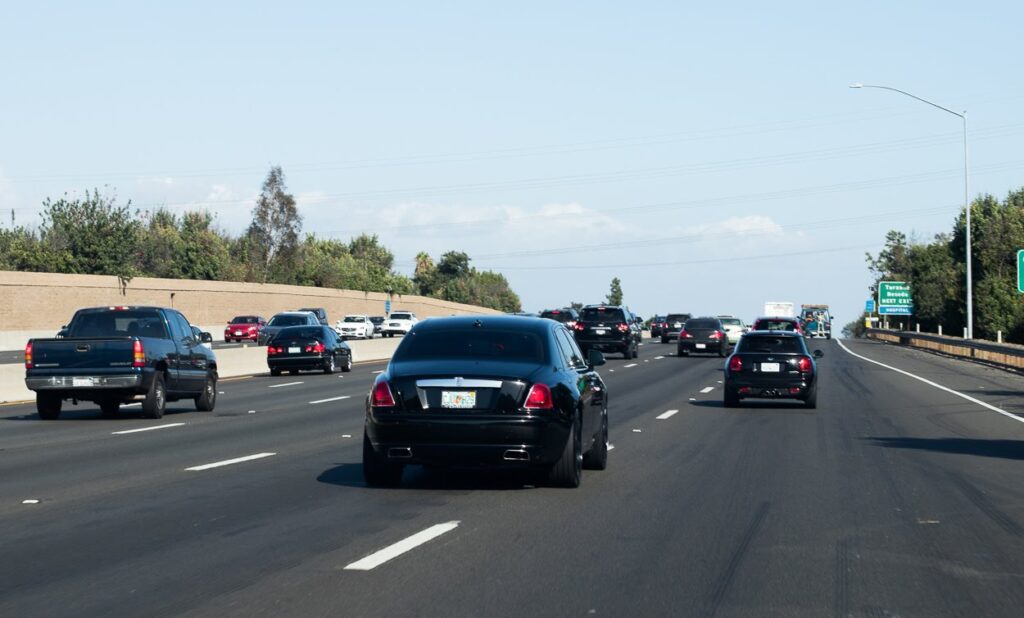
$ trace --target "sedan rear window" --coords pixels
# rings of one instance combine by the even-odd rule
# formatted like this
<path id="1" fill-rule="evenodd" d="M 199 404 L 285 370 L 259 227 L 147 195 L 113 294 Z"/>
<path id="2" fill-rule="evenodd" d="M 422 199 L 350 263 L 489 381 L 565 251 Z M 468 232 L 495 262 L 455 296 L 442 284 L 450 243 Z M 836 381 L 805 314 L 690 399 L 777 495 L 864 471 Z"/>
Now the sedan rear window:
<path id="1" fill-rule="evenodd" d="M 284 328 L 275 335 L 274 341 L 287 338 L 304 339 L 314 339 L 321 340 L 325 339 L 324 327 L 302 326 L 294 326 L 292 327 Z"/>
<path id="2" fill-rule="evenodd" d="M 346 323 L 364 323 L 366 319 L 365 316 L 358 315 L 354 315 L 350 316 L 345 316 L 344 321 Z"/>
<path id="3" fill-rule="evenodd" d="M 611 308 L 596 307 L 592 308 L 584 308 L 580 315 L 580 320 L 589 322 L 624 322 L 625 318 L 622 309 L 618 308 Z"/>
<path id="4" fill-rule="evenodd" d="M 391 314 L 389 319 L 394 320 L 411 320 L 411 314 L 405 313 L 394 313 L 396 314 Z"/>
<path id="5" fill-rule="evenodd" d="M 806 353 L 802 339 L 798 337 L 793 337 L 762 335 L 748 335 L 742 337 L 737 347 L 736 352 L 749 353 Z"/>
<path id="6" fill-rule="evenodd" d="M 720 325 L 717 320 L 701 319 L 691 319 L 686 322 L 685 327 L 686 330 L 701 330 L 708 329 L 717 330 Z"/>
<path id="7" fill-rule="evenodd" d="M 307 325 L 309 324 L 309 318 L 301 315 L 277 315 L 272 318 L 268 325 L 268 326 L 281 327 Z"/>
<path id="8" fill-rule="evenodd" d="M 432 359 L 486 359 L 544 363 L 546 358 L 545 347 L 540 336 L 532 332 L 474 329 L 414 331 L 404 339 L 394 354 L 394 361 L 410 361 Z"/>
<path id="9" fill-rule="evenodd" d="M 665 321 L 670 323 L 683 322 L 691 318 L 691 314 L 669 314 L 665 319 Z"/>
<path id="10" fill-rule="evenodd" d="M 235 316 L 231 321 L 232 324 L 254 324 L 258 323 L 258 316 Z"/>

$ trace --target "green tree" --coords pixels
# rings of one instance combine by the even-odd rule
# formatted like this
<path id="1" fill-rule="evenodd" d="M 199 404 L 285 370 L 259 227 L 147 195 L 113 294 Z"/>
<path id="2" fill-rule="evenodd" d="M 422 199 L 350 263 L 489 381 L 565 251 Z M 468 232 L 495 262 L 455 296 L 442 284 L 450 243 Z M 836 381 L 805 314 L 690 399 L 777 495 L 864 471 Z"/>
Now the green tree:
<path id="1" fill-rule="evenodd" d="M 288 283 L 293 277 L 294 267 L 298 252 L 299 236 L 302 226 L 302 218 L 297 209 L 294 197 L 287 192 L 284 175 L 280 166 L 274 166 L 269 171 L 252 214 L 252 221 L 246 233 L 249 242 L 245 245 L 243 254 L 245 258 L 253 261 L 250 271 L 260 274 L 263 283 L 272 278 L 275 282 Z"/>
<path id="2" fill-rule="evenodd" d="M 432 259 L 428 253 L 424 252 L 419 252 L 416 257 L 416 265 L 413 278 L 413 281 L 419 293 L 425 296 L 429 296 L 433 294 L 437 288 L 439 275 Z"/>
<path id="3" fill-rule="evenodd" d="M 610 291 L 606 298 L 608 304 L 613 305 L 621 305 L 623 302 L 623 293 L 620 279 L 616 277 L 612 279 L 610 286 Z"/>
<path id="4" fill-rule="evenodd" d="M 93 274 L 114 275 L 128 279 L 136 275 L 135 258 L 138 247 L 140 223 L 130 212 L 130 202 L 123 206 L 118 206 L 115 198 L 101 195 L 95 188 L 91 193 L 87 192 L 83 198 L 74 199 L 67 196 L 55 201 L 48 198 L 43 202 L 43 221 L 40 231 L 40 238 L 47 251 L 53 252 L 54 264 L 63 272 L 79 274 Z"/>

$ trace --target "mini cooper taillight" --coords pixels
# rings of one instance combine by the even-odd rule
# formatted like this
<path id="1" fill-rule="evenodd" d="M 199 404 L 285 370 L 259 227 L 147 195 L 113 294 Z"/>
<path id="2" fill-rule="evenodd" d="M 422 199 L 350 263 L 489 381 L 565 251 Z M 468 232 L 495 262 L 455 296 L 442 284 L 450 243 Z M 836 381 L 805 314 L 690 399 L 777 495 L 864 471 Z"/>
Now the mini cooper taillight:
<path id="1" fill-rule="evenodd" d="M 742 361 L 740 357 L 734 355 L 729 359 L 728 367 L 730 372 L 738 372 L 742 370 L 743 365 Z"/>
<path id="2" fill-rule="evenodd" d="M 797 361 L 798 368 L 801 373 L 807 373 L 812 371 L 812 361 L 810 357 L 802 356 Z"/>
<path id="3" fill-rule="evenodd" d="M 396 404 L 387 381 L 383 380 L 376 383 L 372 393 L 371 402 L 373 407 L 394 407 Z"/>

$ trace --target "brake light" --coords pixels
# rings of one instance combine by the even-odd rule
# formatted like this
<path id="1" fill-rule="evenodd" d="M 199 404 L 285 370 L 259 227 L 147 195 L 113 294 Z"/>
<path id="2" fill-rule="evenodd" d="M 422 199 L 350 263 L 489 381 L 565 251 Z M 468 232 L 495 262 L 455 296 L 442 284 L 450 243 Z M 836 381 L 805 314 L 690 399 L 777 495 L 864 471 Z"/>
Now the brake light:
<path id="1" fill-rule="evenodd" d="M 692 334 L 691 334 L 684 330 L 681 330 L 679 334 L 680 339 L 681 338 L 693 338 Z"/>
<path id="2" fill-rule="evenodd" d="M 812 362 L 809 357 L 803 356 L 798 359 L 798 368 L 801 373 L 806 373 L 812 371 Z"/>
<path id="3" fill-rule="evenodd" d="M 553 401 L 550 389 L 547 385 L 538 383 L 532 386 L 527 396 L 524 408 L 528 410 L 549 410 L 553 409 Z"/>
<path id="4" fill-rule="evenodd" d="M 575 321 L 571 321 L 571 320 L 566 323 L 566 325 L 569 329 L 573 329 L 576 328 L 577 322 Z"/>
<path id="5" fill-rule="evenodd" d="M 325 351 L 325 347 L 321 342 L 317 342 L 313 345 L 309 345 L 305 347 L 305 352 L 321 353 Z"/>
<path id="6" fill-rule="evenodd" d="M 617 324 L 616 328 L 620 333 L 624 333 L 628 331 L 629 329 L 628 325 L 625 323 L 619 323 L 621 324 Z"/>
<path id="7" fill-rule="evenodd" d="M 373 407 L 393 407 L 396 405 L 388 384 L 386 380 L 383 380 L 376 383 L 373 390 L 371 399 Z"/>
<path id="8" fill-rule="evenodd" d="M 25 368 L 29 369 L 33 368 L 33 345 L 30 340 L 25 346 L 24 357 Z"/>
<path id="9" fill-rule="evenodd" d="M 717 339 L 715 340 L 721 339 L 722 335 L 721 331 L 716 330 L 708 337 L 711 339 Z"/>
<path id="10" fill-rule="evenodd" d="M 743 366 L 742 361 L 740 357 L 733 355 L 729 360 L 728 367 L 730 372 L 737 372 L 741 371 Z"/>
<path id="11" fill-rule="evenodd" d="M 133 342 L 133 362 L 132 366 L 138 368 L 145 366 L 145 358 L 144 347 L 142 341 L 136 338 Z"/>
<path id="12" fill-rule="evenodd" d="M 584 327 L 583 323 L 579 322 L 575 322 L 574 324 L 573 322 L 573 329 L 577 331 L 583 331 L 585 327 Z"/>
<path id="13" fill-rule="evenodd" d="M 278 345 L 277 347 L 268 345 L 267 350 L 268 356 L 272 356 L 278 354 L 284 354 L 284 347 Z"/>

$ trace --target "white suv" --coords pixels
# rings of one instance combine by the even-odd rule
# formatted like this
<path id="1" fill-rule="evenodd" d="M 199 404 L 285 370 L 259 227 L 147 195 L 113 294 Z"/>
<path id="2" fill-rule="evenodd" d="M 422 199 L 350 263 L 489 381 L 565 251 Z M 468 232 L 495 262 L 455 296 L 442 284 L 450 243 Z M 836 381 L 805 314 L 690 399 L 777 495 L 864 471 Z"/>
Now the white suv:
<path id="1" fill-rule="evenodd" d="M 736 318 L 732 316 L 718 316 L 722 324 L 727 336 L 730 345 L 735 346 L 739 340 L 747 331 L 741 319 Z"/>
<path id="2" fill-rule="evenodd" d="M 392 337 L 396 334 L 406 335 L 418 321 L 418 320 L 413 312 L 397 311 L 391 313 L 382 325 L 381 331 L 383 336 Z"/>
<path id="3" fill-rule="evenodd" d="M 366 315 L 346 315 L 343 319 L 338 321 L 335 326 L 335 330 L 343 339 L 354 338 L 368 339 L 373 337 L 374 331 L 374 325 Z"/>

